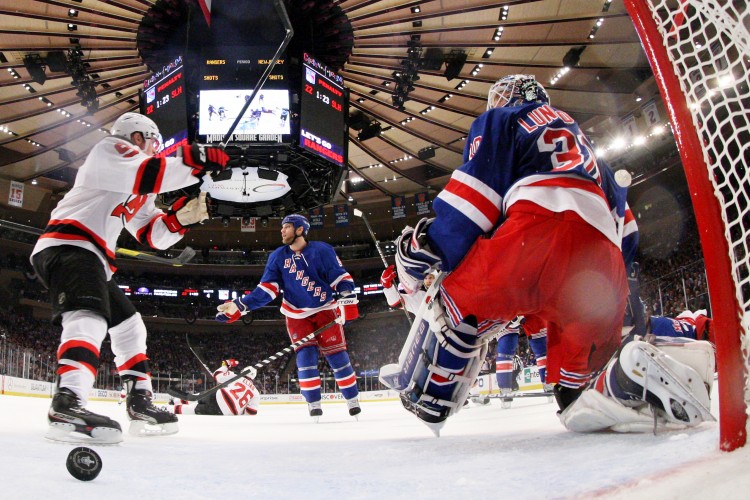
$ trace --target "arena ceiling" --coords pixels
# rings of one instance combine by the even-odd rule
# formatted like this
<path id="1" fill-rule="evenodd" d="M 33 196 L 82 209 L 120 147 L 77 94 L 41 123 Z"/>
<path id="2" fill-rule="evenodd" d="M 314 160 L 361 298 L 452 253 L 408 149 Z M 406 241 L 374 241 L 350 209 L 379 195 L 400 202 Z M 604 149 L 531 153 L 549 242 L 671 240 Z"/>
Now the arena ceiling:
<path id="1" fill-rule="evenodd" d="M 350 92 L 350 114 L 359 111 L 380 123 L 382 132 L 376 137 L 359 139 L 357 130 L 350 130 L 349 176 L 336 199 L 369 208 L 381 232 L 392 232 L 389 210 L 391 197 L 429 191 L 433 198 L 446 183 L 452 171 L 460 166 L 465 137 L 473 119 L 484 111 L 487 90 L 499 77 L 513 73 L 531 73 L 545 85 L 553 103 L 576 118 L 593 141 L 604 140 L 620 125 L 620 118 L 638 108 L 637 98 L 647 99 L 657 94 L 648 62 L 621 0 L 589 0 L 351 0 L 318 3 L 340 7 L 353 27 L 353 50 L 340 72 Z M 122 112 L 138 109 L 138 92 L 149 73 L 136 48 L 137 27 L 154 2 L 150 0 L 0 0 L 0 181 L 18 181 L 41 191 L 50 204 L 67 190 L 87 153 Z M 34 80 L 24 64 L 25 57 L 70 49 L 79 43 L 85 70 L 96 91 L 98 109 L 89 112 L 68 75 L 47 68 L 44 84 Z M 403 67 L 410 41 L 419 45 L 423 53 L 438 56 L 430 67 L 421 68 L 401 109 L 393 105 L 394 73 Z M 36 213 L 46 220 L 50 206 L 41 202 Z M 446 75 L 447 61 L 458 60 L 452 67 L 456 75 Z M 278 242 L 277 228 L 273 228 L 271 242 Z M 572 66 L 566 73 L 564 61 Z"/>

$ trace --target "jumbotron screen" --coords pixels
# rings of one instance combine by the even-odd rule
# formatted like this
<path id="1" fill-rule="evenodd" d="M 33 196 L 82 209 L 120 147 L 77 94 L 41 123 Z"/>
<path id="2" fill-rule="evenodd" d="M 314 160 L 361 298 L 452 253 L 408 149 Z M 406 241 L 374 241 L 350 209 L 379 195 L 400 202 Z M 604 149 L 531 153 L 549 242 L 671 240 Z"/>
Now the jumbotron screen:
<path id="1" fill-rule="evenodd" d="M 339 166 L 344 166 L 346 159 L 346 142 L 345 115 L 347 103 L 343 83 L 343 78 L 321 63 L 309 54 L 303 53 L 303 73 L 301 94 L 300 131 L 300 146 Z"/>
<path id="2" fill-rule="evenodd" d="M 158 125 L 162 140 L 163 149 L 159 153 L 168 156 L 174 153 L 181 144 L 188 144 L 188 135 L 186 101 L 186 92 L 184 78 L 182 57 L 178 57 L 148 79 L 144 81 L 144 89 L 140 103 L 141 113 L 152 119 Z"/>
<path id="3" fill-rule="evenodd" d="M 228 132 L 250 98 L 254 87 L 271 63 L 275 48 L 263 46 L 248 47 L 222 46 L 206 49 L 203 54 L 199 99 L 198 135 L 207 143 L 220 142 Z M 286 77 L 286 61 L 280 58 L 257 94 L 241 116 L 228 142 L 287 142 L 291 140 L 289 83 Z"/>

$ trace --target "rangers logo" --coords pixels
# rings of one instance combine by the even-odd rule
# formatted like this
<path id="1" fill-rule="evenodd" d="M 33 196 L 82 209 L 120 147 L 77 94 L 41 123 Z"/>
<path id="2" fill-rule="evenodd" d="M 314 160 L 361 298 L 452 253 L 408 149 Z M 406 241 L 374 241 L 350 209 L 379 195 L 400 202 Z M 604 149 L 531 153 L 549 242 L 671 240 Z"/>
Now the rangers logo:
<path id="1" fill-rule="evenodd" d="M 472 159 L 476 153 L 480 145 L 482 138 L 482 136 L 476 136 L 472 141 L 469 151 L 469 159 Z"/>
<path id="2" fill-rule="evenodd" d="M 291 264 L 291 259 L 285 259 L 284 262 L 284 268 L 289 268 Z"/>
<path id="3" fill-rule="evenodd" d="M 312 291 L 314 288 L 314 282 L 310 282 L 307 288 L 307 291 Z"/>
<path id="4" fill-rule="evenodd" d="M 321 287 L 315 287 L 313 296 L 319 296 L 321 292 Z"/>
<path id="5" fill-rule="evenodd" d="M 296 266 L 294 263 L 289 269 L 289 273 L 295 273 L 296 271 Z"/>
<path id="6" fill-rule="evenodd" d="M 298 271 L 296 274 L 296 280 L 300 280 L 302 279 L 304 275 L 304 271 Z"/>
<path id="7" fill-rule="evenodd" d="M 321 299 L 319 299 L 323 302 L 325 302 L 327 296 L 327 292 L 323 292 L 322 294 L 321 292 Z"/>
<path id="8" fill-rule="evenodd" d="M 310 279 L 306 276 L 302 279 L 301 284 L 303 287 L 307 286 L 309 280 Z"/>

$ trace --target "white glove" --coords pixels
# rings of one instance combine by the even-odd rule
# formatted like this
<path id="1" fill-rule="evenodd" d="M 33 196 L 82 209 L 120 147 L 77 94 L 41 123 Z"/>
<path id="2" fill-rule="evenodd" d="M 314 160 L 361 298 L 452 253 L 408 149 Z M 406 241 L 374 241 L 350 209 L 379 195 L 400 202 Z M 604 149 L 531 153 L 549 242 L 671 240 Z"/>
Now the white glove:
<path id="1" fill-rule="evenodd" d="M 176 217 L 177 219 L 183 227 L 189 227 L 193 225 L 201 223 L 209 218 L 206 199 L 207 192 L 201 192 L 199 196 L 190 200 L 181 208 L 176 213 Z"/>

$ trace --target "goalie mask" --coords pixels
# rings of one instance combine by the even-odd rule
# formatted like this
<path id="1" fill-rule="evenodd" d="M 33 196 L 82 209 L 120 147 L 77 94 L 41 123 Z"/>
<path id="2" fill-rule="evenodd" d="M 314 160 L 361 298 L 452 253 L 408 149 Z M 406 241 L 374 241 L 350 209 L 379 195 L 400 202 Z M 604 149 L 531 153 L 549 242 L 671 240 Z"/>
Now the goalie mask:
<path id="1" fill-rule="evenodd" d="M 487 110 L 502 107 L 513 107 L 535 102 L 546 104 L 550 103 L 548 95 L 546 91 L 542 85 L 536 81 L 533 75 L 516 74 L 507 76 L 500 79 L 491 87 L 488 96 Z"/>
<path id="2" fill-rule="evenodd" d="M 141 114 L 129 112 L 120 116 L 111 127 L 110 134 L 114 136 L 122 138 L 132 143 L 132 134 L 138 132 L 142 134 L 143 138 L 147 141 L 152 139 L 154 146 L 154 151 L 161 151 L 163 144 L 162 138 L 157 125 L 149 118 Z"/>

